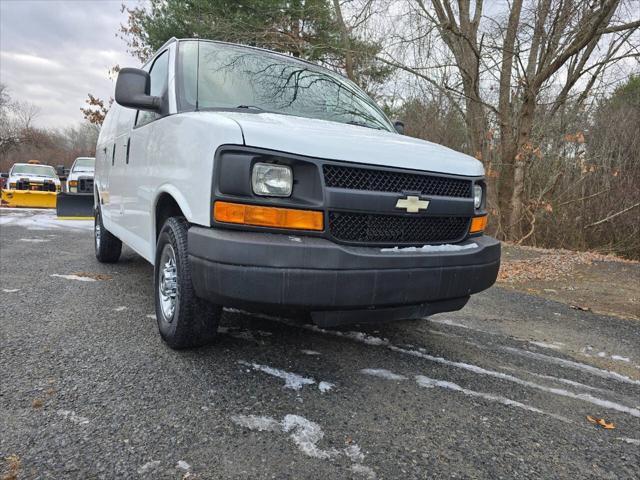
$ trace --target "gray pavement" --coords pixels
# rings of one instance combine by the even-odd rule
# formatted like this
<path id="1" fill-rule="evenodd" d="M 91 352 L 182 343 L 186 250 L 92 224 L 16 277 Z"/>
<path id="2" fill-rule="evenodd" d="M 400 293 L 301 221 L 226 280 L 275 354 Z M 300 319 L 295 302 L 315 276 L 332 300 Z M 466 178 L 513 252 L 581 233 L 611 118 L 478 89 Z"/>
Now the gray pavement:
<path id="1" fill-rule="evenodd" d="M 495 287 L 473 298 L 464 310 L 423 320 L 327 331 L 299 323 L 231 311 L 225 313 L 219 339 L 210 347 L 178 353 L 162 344 L 153 316 L 152 266 L 126 248 L 119 264 L 102 266 L 94 258 L 90 224 L 55 222 L 48 213 L 0 211 L 0 459 L 0 477 L 12 467 L 20 479 L 165 478 L 169 479 L 268 478 L 314 479 L 407 478 L 640 478 L 640 323 L 574 310 L 563 304 Z M 611 431 L 588 422 L 587 415 L 615 424 Z"/>

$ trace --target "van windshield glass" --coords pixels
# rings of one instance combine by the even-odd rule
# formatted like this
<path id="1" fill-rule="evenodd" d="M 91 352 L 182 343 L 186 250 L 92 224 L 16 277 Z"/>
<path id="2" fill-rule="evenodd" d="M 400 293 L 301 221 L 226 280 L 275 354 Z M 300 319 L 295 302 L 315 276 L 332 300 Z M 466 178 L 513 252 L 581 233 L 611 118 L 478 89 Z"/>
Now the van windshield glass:
<path id="1" fill-rule="evenodd" d="M 25 164 L 23 165 L 14 165 L 11 171 L 11 175 L 29 175 L 34 176 L 53 177 L 55 178 L 57 176 L 53 167 L 45 165 Z"/>
<path id="2" fill-rule="evenodd" d="M 95 168 L 95 158 L 78 158 L 74 163 L 73 172 L 93 172 Z"/>
<path id="3" fill-rule="evenodd" d="M 395 130 L 384 114 L 367 95 L 352 82 L 328 70 L 291 58 L 258 50 L 208 42 L 191 41 L 180 42 L 179 72 L 181 76 L 179 96 L 182 110 L 194 110 L 197 102 L 198 109 L 235 108 L 257 111 L 264 111 L 352 124 L 390 131 Z M 199 52 L 199 67 L 197 61 Z"/>

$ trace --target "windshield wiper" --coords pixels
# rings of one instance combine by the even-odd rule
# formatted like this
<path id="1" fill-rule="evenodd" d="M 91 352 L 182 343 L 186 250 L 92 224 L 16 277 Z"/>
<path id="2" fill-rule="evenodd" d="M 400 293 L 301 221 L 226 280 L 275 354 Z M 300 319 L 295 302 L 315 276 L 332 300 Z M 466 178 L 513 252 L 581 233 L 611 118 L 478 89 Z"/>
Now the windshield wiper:
<path id="1" fill-rule="evenodd" d="M 345 123 L 352 125 L 360 126 L 373 129 L 384 130 L 383 128 L 365 123 L 366 122 L 354 121 L 352 120 Z"/>
<path id="2" fill-rule="evenodd" d="M 240 105 L 235 108 L 242 109 L 248 109 L 264 111 L 264 109 L 260 107 L 253 105 Z"/>

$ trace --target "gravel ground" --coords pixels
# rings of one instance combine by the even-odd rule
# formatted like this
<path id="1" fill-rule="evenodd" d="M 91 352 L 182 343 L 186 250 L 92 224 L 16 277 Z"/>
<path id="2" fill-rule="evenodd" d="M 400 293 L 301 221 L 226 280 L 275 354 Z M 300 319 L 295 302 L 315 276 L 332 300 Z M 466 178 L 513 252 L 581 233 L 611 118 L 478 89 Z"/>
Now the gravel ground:
<path id="1" fill-rule="evenodd" d="M 640 478 L 640 325 L 637 321 L 574 310 L 565 304 L 497 287 L 475 297 L 463 311 L 416 321 L 325 331 L 304 325 L 227 310 L 218 341 L 211 347 L 181 352 L 171 351 L 161 341 L 153 318 L 152 267 L 128 249 L 118 265 L 101 265 L 94 259 L 90 224 L 55 222 L 46 213 L 0 211 L 0 413 L 0 478 L 79 479 L 147 478 L 151 479 L 286 478 L 296 479 L 393 478 Z M 587 422 L 587 415 L 614 423 L 612 430 Z"/>

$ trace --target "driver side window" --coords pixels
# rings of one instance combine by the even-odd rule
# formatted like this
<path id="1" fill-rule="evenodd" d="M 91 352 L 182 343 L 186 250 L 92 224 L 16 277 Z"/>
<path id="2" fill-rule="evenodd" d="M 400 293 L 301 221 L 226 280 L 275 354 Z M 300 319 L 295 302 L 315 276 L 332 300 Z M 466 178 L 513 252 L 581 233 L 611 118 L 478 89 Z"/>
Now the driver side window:
<path id="1" fill-rule="evenodd" d="M 168 74 L 169 58 L 168 51 L 164 51 L 161 55 L 157 57 L 152 65 L 150 72 L 150 79 L 151 83 L 150 88 L 150 95 L 155 96 L 163 96 L 166 92 L 168 80 Z M 145 111 L 139 111 L 137 117 L 136 126 L 142 126 L 160 117 L 159 114 L 155 112 Z"/>

